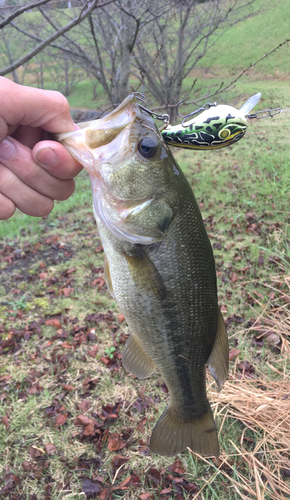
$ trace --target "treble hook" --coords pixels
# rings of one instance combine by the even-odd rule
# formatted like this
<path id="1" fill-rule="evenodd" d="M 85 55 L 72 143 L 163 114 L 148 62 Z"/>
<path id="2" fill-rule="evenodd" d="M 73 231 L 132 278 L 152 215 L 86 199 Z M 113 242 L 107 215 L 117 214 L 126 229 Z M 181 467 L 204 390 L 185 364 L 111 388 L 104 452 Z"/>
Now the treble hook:
<path id="1" fill-rule="evenodd" d="M 146 102 L 146 100 L 145 96 L 141 93 L 136 91 L 137 92 L 133 92 L 132 95 L 135 96 L 135 97 L 143 102 Z"/>
<path id="2" fill-rule="evenodd" d="M 179 117 L 183 118 L 182 123 L 181 122 L 182 127 L 186 128 L 186 125 L 184 125 L 184 122 L 189 118 L 193 116 L 194 116 L 202 111 L 209 109 L 211 107 L 217 106 L 217 104 L 216 102 L 212 103 L 206 103 L 200 108 L 186 115 L 184 115 L 180 114 L 178 109 L 181 104 L 185 103 L 186 99 L 185 99 L 181 101 L 176 105 L 176 112 Z"/>

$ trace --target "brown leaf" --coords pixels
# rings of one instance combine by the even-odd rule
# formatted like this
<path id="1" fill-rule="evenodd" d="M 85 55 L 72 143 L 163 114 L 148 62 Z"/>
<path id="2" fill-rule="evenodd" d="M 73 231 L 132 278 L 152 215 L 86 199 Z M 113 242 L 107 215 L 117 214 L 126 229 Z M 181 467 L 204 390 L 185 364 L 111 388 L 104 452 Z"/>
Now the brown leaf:
<path id="1" fill-rule="evenodd" d="M 63 293 L 64 296 L 67 297 L 68 297 L 73 293 L 74 289 L 75 288 L 70 288 L 69 287 L 61 289 Z"/>
<path id="2" fill-rule="evenodd" d="M 64 414 L 59 414 L 57 417 L 56 421 L 56 425 L 59 426 L 63 425 L 66 421 L 68 416 L 68 413 Z"/>
<path id="3" fill-rule="evenodd" d="M 148 471 L 146 475 L 146 483 L 150 486 L 155 487 L 160 485 L 161 481 L 161 475 L 159 471 L 156 468 L 152 467 L 148 470 Z"/>
<path id="4" fill-rule="evenodd" d="M 172 492 L 172 488 L 170 487 L 166 488 L 164 488 L 164 489 L 160 491 L 160 495 L 163 494 L 168 494 Z"/>
<path id="5" fill-rule="evenodd" d="M 84 412 L 88 411 L 90 409 L 91 405 L 90 401 L 88 400 L 83 400 L 82 402 L 78 404 L 79 409 Z"/>
<path id="6" fill-rule="evenodd" d="M 135 473 L 134 473 L 128 477 L 124 480 L 123 480 L 121 484 L 113 488 L 114 490 L 117 489 L 121 489 L 123 490 L 131 488 L 129 487 L 134 487 L 141 486 L 141 484 L 140 477 Z"/>
<path id="7" fill-rule="evenodd" d="M 229 351 L 229 360 L 231 361 L 235 359 L 241 352 L 238 348 L 235 348 Z"/>
<path id="8" fill-rule="evenodd" d="M 172 472 L 179 474 L 184 474 L 186 472 L 182 465 L 181 461 L 177 459 L 172 465 L 168 467 L 168 469 L 171 473 Z"/>
<path id="9" fill-rule="evenodd" d="M 84 436 L 88 436 L 92 435 L 95 431 L 95 425 L 93 421 L 87 425 L 84 430 L 83 434 Z"/>
<path id="10" fill-rule="evenodd" d="M 153 500 L 154 498 L 154 494 L 147 493 L 143 493 L 137 497 L 141 500 Z"/>
<path id="11" fill-rule="evenodd" d="M 66 274 L 70 274 L 76 271 L 76 268 L 72 268 L 67 271 L 66 270 Z"/>
<path id="12" fill-rule="evenodd" d="M 100 360 L 100 361 L 106 365 L 109 365 L 107 364 L 111 361 L 109 359 L 105 357 L 101 357 Z"/>
<path id="13" fill-rule="evenodd" d="M 56 328 L 61 328 L 61 324 L 59 320 L 55 318 L 50 319 L 46 320 L 45 324 L 51 326 L 52 326 Z"/>
<path id="14" fill-rule="evenodd" d="M 168 389 L 167 386 L 164 381 L 161 383 L 160 389 L 161 387 L 162 392 L 167 393 L 168 393 Z"/>
<path id="15" fill-rule="evenodd" d="M 64 390 L 69 391 L 73 391 L 74 389 L 75 388 L 71 385 L 64 385 L 63 388 Z"/>
<path id="16" fill-rule="evenodd" d="M 26 471 L 30 471 L 33 467 L 33 465 L 27 461 L 24 461 L 22 464 L 23 469 Z"/>
<path id="17" fill-rule="evenodd" d="M 91 350 L 86 353 L 90 356 L 90 357 L 95 358 L 98 351 L 98 347 L 97 345 L 93 345 Z"/>
<path id="18" fill-rule="evenodd" d="M 120 324 L 121 323 L 125 321 L 125 318 L 123 314 L 119 314 L 117 317 Z"/>
<path id="19" fill-rule="evenodd" d="M 94 483 L 87 478 L 83 481 L 82 486 L 82 490 L 85 494 L 87 499 L 95 498 L 99 493 L 101 488 L 101 487 L 98 483 Z"/>
<path id="20" fill-rule="evenodd" d="M 105 500 L 109 499 L 110 491 L 110 489 L 106 488 L 104 489 L 103 489 L 99 496 L 99 499 L 101 500 Z"/>
<path id="21" fill-rule="evenodd" d="M 94 421 L 88 417 L 84 415 L 78 415 L 75 420 L 74 423 L 75 425 L 79 425 L 86 426 L 92 423 Z"/>
<path id="22" fill-rule="evenodd" d="M 40 449 L 39 448 L 35 446 L 31 446 L 29 450 L 29 453 L 32 458 L 35 458 L 43 456 L 44 450 Z"/>
<path id="23" fill-rule="evenodd" d="M 123 456 L 119 454 L 112 458 L 111 463 L 113 469 L 116 470 L 124 464 L 129 461 L 129 458 Z"/>
<path id="24" fill-rule="evenodd" d="M 56 454 L 56 448 L 54 444 L 53 443 L 49 443 L 44 446 L 45 451 L 49 456 L 54 454 L 55 452 Z"/>
<path id="25" fill-rule="evenodd" d="M 126 444 L 123 440 L 119 434 L 115 433 L 110 433 L 109 435 L 107 447 L 109 451 L 116 451 L 121 449 L 125 447 L 126 445 Z"/>
<path id="26" fill-rule="evenodd" d="M 91 402 L 87 399 L 85 399 L 80 403 L 78 405 L 79 409 L 83 411 L 84 412 L 89 410 L 91 406 Z"/>
<path id="27" fill-rule="evenodd" d="M 65 341 L 63 343 L 62 341 L 61 347 L 65 348 L 66 349 L 72 349 L 72 345 L 69 343 Z"/>
<path id="28" fill-rule="evenodd" d="M 9 430 L 10 425 L 8 420 L 8 416 L 7 414 L 3 417 L 1 417 L 1 421 L 6 428 L 6 430 Z"/>

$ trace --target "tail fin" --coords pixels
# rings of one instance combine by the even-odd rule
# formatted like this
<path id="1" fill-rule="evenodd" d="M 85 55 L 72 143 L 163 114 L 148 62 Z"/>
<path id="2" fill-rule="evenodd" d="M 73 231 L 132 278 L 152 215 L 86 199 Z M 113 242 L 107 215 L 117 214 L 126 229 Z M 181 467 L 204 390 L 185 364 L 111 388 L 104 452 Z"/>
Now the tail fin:
<path id="1" fill-rule="evenodd" d="M 165 409 L 158 421 L 151 436 L 149 448 L 154 453 L 165 456 L 173 456 L 183 451 L 188 447 L 194 452 L 198 453 L 204 456 L 219 456 L 219 446 L 217 432 L 211 408 L 208 402 L 208 411 L 201 418 L 189 421 L 184 421 L 175 416 L 170 406 Z"/>

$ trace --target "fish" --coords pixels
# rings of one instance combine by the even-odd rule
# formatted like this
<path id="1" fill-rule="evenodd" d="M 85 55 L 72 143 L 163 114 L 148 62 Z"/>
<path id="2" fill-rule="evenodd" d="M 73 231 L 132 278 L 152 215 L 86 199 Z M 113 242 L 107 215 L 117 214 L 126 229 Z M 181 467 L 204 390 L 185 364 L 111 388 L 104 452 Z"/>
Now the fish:
<path id="1" fill-rule="evenodd" d="M 90 174 L 94 212 L 105 255 L 104 272 L 108 289 L 116 301 L 128 324 L 130 335 L 122 354 L 122 362 L 125 369 L 140 379 L 148 378 L 158 368 L 168 388 L 170 400 L 153 429 L 149 446 L 151 452 L 165 456 L 173 456 L 189 448 L 194 452 L 206 456 L 218 456 L 220 452 L 216 426 L 206 391 L 206 363 L 219 386 L 224 385 L 228 372 L 228 341 L 225 326 L 218 304 L 215 264 L 212 249 L 197 202 L 190 185 L 150 115 L 139 106 L 137 97 L 131 94 L 113 111 L 100 120 L 79 124 L 81 130 L 58 135 L 58 139 Z"/>

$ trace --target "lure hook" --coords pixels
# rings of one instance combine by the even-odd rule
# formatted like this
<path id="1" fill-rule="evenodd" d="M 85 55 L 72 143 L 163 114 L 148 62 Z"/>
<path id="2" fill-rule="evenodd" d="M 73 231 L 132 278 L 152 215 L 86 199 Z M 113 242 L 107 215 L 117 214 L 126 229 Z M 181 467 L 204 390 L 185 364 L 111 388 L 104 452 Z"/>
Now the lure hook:
<path id="1" fill-rule="evenodd" d="M 141 101 L 145 103 L 146 101 L 146 100 L 145 96 L 141 93 L 136 91 L 137 92 L 133 92 L 132 95 Z"/>
<path id="2" fill-rule="evenodd" d="M 181 104 L 185 103 L 186 99 L 185 99 L 181 101 L 176 105 L 176 112 L 179 117 L 183 118 L 181 125 L 185 128 L 186 126 L 184 123 L 187 119 L 196 115 L 201 112 L 210 108 L 213 107 L 217 106 L 217 102 L 211 103 L 206 103 L 200 108 L 186 115 L 181 115 L 178 109 Z"/>

